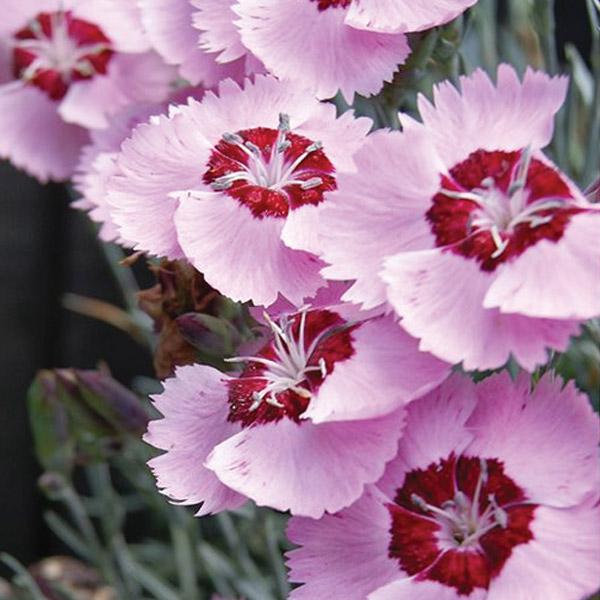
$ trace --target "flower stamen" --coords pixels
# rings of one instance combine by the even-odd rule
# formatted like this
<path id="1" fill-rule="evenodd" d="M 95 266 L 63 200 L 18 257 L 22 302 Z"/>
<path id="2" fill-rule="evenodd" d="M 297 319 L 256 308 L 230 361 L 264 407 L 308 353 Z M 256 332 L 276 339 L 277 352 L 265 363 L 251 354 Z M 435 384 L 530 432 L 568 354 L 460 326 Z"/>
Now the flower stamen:
<path id="1" fill-rule="evenodd" d="M 316 176 L 306 180 L 300 180 L 293 177 L 304 161 L 314 153 L 322 149 L 323 145 L 319 141 L 311 143 L 304 151 L 291 162 L 285 156 L 286 152 L 292 147 L 292 142 L 286 137 L 290 132 L 290 117 L 282 112 L 279 116 L 278 136 L 266 160 L 260 147 L 250 140 L 246 140 L 239 134 L 226 132 L 222 137 L 224 141 L 242 150 L 248 157 L 248 163 L 244 164 L 238 161 L 241 169 L 215 178 L 210 184 L 214 191 L 222 191 L 230 189 L 236 181 L 246 180 L 248 184 L 262 187 L 281 192 L 286 186 L 299 185 L 304 191 L 318 188 L 324 184 L 323 178 Z"/>
<path id="2" fill-rule="evenodd" d="M 263 401 L 279 408 L 284 407 L 276 396 L 287 391 L 291 391 L 306 399 L 312 398 L 312 391 L 306 387 L 307 375 L 311 373 L 317 373 L 324 379 L 327 375 L 327 365 L 325 359 L 321 357 L 316 365 L 309 363 L 316 349 L 326 336 L 330 335 L 331 331 L 326 329 L 317 335 L 307 347 L 306 340 L 306 324 L 308 308 L 299 309 L 298 335 L 294 334 L 296 319 L 290 320 L 284 314 L 277 323 L 268 314 L 264 313 L 265 321 L 273 333 L 273 342 L 272 349 L 275 354 L 275 358 L 266 358 L 262 356 L 241 356 L 225 359 L 229 362 L 240 362 L 255 363 L 265 368 L 261 374 L 248 379 L 266 381 L 266 385 L 259 391 L 254 392 L 252 396 L 253 404 L 248 408 L 250 412 L 257 410 Z"/>
<path id="3" fill-rule="evenodd" d="M 508 514 L 498 503 L 493 493 L 487 495 L 487 507 L 482 513 L 480 510 L 483 491 L 489 480 L 488 465 L 486 459 L 480 459 L 479 475 L 471 499 L 461 490 L 456 491 L 453 498 L 443 503 L 441 507 L 436 506 L 427 502 L 418 494 L 412 493 L 410 497 L 411 501 L 416 507 L 442 526 L 442 530 L 448 532 L 454 544 L 462 548 L 467 548 L 475 545 L 479 539 L 497 527 L 506 529 L 508 525 Z"/>
<path id="4" fill-rule="evenodd" d="M 510 245 L 511 239 L 517 226 L 526 225 L 531 229 L 552 223 L 554 219 L 556 211 L 566 207 L 567 199 L 556 196 L 541 198 L 528 204 L 527 182 L 533 162 L 533 152 L 530 145 L 523 150 L 513 168 L 506 192 L 502 190 L 493 177 L 488 176 L 483 179 L 478 187 L 468 190 L 459 190 L 442 187 L 440 193 L 446 198 L 474 203 L 476 207 L 469 215 L 467 222 L 467 236 L 475 236 L 483 232 L 488 232 L 495 247 L 489 258 L 500 259 Z"/>

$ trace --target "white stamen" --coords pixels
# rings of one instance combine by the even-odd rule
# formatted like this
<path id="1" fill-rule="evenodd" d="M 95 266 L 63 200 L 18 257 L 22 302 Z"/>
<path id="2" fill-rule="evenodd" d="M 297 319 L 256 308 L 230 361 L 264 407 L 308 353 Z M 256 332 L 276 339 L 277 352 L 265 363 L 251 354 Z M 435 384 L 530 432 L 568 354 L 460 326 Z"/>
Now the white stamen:
<path id="1" fill-rule="evenodd" d="M 243 138 L 237 134 L 226 132 L 222 135 L 223 140 L 229 143 L 242 145 L 243 143 Z"/>
<path id="2" fill-rule="evenodd" d="M 527 225 L 532 229 L 553 222 L 554 214 L 539 215 L 544 211 L 553 211 L 564 207 L 567 203 L 566 199 L 557 197 L 545 198 L 528 204 L 527 180 L 532 161 L 533 152 L 530 146 L 522 151 L 506 193 L 496 187 L 496 183 L 493 177 L 487 177 L 482 180 L 481 187 L 468 191 L 449 190 L 443 187 L 439 192 L 448 198 L 471 201 L 478 206 L 469 216 L 468 227 L 468 235 L 474 235 L 480 232 L 489 232 L 496 248 L 490 256 L 493 260 L 500 258 L 508 247 L 516 227 L 520 225 Z"/>
<path id="3" fill-rule="evenodd" d="M 289 115 L 288 115 L 284 113 L 280 113 L 279 116 L 279 125 L 278 127 L 279 131 L 285 134 L 291 130 L 290 119 Z"/>
<path id="4" fill-rule="evenodd" d="M 528 174 L 531 163 L 532 155 L 532 149 L 530 145 L 527 148 L 523 150 L 517 168 L 516 176 L 509 186 L 508 193 L 509 197 L 512 197 L 516 193 L 525 187 Z"/>
<path id="5" fill-rule="evenodd" d="M 317 335 L 307 349 L 306 342 L 306 330 L 307 308 L 302 308 L 299 313 L 298 337 L 294 336 L 293 331 L 295 327 L 296 320 L 289 321 L 286 316 L 281 317 L 278 324 L 265 312 L 263 317 L 273 333 L 273 349 L 276 355 L 273 359 L 260 356 L 242 356 L 226 359 L 227 362 L 252 362 L 263 366 L 265 370 L 252 379 L 267 381 L 262 390 L 252 393 L 252 403 L 248 411 L 254 411 L 258 409 L 263 401 L 279 408 L 285 407 L 277 400 L 277 395 L 290 390 L 303 398 L 312 399 L 312 392 L 305 387 L 308 373 L 319 373 L 322 378 L 327 377 L 327 363 L 321 356 L 317 365 L 308 365 L 319 343 L 331 333 L 331 329 L 326 329 Z"/>
<path id="6" fill-rule="evenodd" d="M 450 543 L 464 548 L 477 544 L 478 540 L 496 527 L 507 528 L 509 523 L 509 516 L 505 509 L 500 506 L 492 493 L 487 495 L 488 504 L 485 510 L 480 513 L 480 505 L 482 494 L 489 478 L 488 465 L 486 459 L 480 459 L 480 470 L 472 498 L 468 497 L 463 491 L 457 490 L 453 498 L 445 502 L 439 507 L 426 502 L 424 498 L 415 493 L 411 493 L 411 502 L 424 513 L 428 513 L 427 517 L 439 523 L 443 532 L 447 532 Z"/>
<path id="7" fill-rule="evenodd" d="M 227 132 L 222 135 L 223 140 L 241 149 L 248 157 L 247 165 L 238 161 L 239 170 L 216 178 L 210 185 L 216 191 L 223 191 L 231 188 L 235 181 L 246 181 L 251 185 L 268 188 L 282 193 L 287 197 L 285 189 L 287 186 L 298 185 L 304 190 L 315 189 L 323 184 L 323 179 L 319 177 L 313 177 L 307 180 L 295 178 L 305 159 L 322 148 L 322 143 L 318 141 L 310 144 L 296 159 L 290 163 L 286 157 L 286 152 L 293 144 L 286 136 L 290 131 L 290 119 L 288 115 L 281 113 L 279 117 L 278 135 L 269 157 L 265 158 L 263 150 L 250 140 L 245 141 L 240 134 Z"/>
<path id="8" fill-rule="evenodd" d="M 327 366 L 324 358 L 322 356 L 319 360 L 318 365 L 319 363 L 319 368 L 322 378 L 325 378 L 327 375 Z"/>
<path id="9" fill-rule="evenodd" d="M 300 187 L 304 190 L 308 190 L 321 186 L 323 183 L 323 179 L 320 177 L 314 177 L 308 180 L 300 182 Z"/>
<path id="10" fill-rule="evenodd" d="M 479 508 L 481 492 L 488 479 L 488 472 L 487 461 L 484 459 L 480 459 L 480 473 L 474 494 L 473 501 L 471 507 L 471 519 L 475 520 L 479 512 Z"/>
<path id="11" fill-rule="evenodd" d="M 288 140 L 287 139 L 277 144 L 277 152 L 279 153 L 283 153 L 292 146 L 292 143 Z"/>
<path id="12" fill-rule="evenodd" d="M 21 48 L 35 55 L 34 61 L 20 74 L 24 80 L 32 80 L 40 70 L 50 70 L 58 72 L 65 83 L 70 83 L 73 73 L 77 72 L 84 76 L 91 76 L 96 73 L 96 69 L 91 61 L 87 57 L 91 55 L 98 55 L 110 49 L 110 45 L 104 42 L 78 43 L 70 36 L 67 15 L 62 11 L 51 14 L 50 21 L 51 33 L 48 37 L 37 19 L 29 23 L 29 28 L 35 37 L 34 39 L 17 39 L 14 44 L 16 48 Z"/>
<path id="13" fill-rule="evenodd" d="M 244 144 L 255 156 L 259 156 L 260 154 L 260 148 L 256 145 L 250 141 L 246 141 Z"/>
<path id="14" fill-rule="evenodd" d="M 506 529 L 508 526 L 508 514 L 503 508 L 499 506 L 493 494 L 488 495 L 488 500 L 493 509 L 494 517 L 496 522 L 503 528 Z"/>
<path id="15" fill-rule="evenodd" d="M 508 240 L 501 237 L 497 226 L 493 225 L 490 229 L 490 233 L 495 244 L 497 249 L 492 253 L 491 257 L 496 258 L 500 256 L 504 251 L 508 245 Z"/>

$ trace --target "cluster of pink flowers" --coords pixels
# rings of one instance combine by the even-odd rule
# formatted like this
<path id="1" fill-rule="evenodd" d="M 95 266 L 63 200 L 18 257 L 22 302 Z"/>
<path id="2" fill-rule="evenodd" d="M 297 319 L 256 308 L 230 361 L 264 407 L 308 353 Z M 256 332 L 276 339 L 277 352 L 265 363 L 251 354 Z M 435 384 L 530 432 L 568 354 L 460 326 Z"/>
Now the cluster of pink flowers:
<path id="1" fill-rule="evenodd" d="M 252 302 L 263 337 L 232 360 L 230 373 L 200 364 L 180 368 L 153 400 L 162 417 L 151 422 L 145 441 L 165 452 L 149 462 L 161 491 L 174 501 L 199 506 L 198 516 L 238 507 L 248 500 L 292 514 L 288 538 L 300 547 L 288 554 L 292 580 L 299 583 L 291 598 L 363 600 L 527 600 L 582 600 L 598 589 L 597 561 L 600 554 L 600 471 L 597 458 L 598 423 L 586 397 L 547 373 L 533 384 L 529 374 L 548 362 L 549 351 L 563 351 L 585 321 L 600 316 L 600 211 L 542 151 L 552 139 L 554 117 L 564 101 L 568 81 L 528 69 L 521 79 L 512 67 L 503 64 L 492 79 L 480 69 L 461 79 L 458 89 L 447 81 L 435 86 L 432 101 L 419 97 L 419 121 L 401 113 L 402 131 L 370 131 L 374 123 L 349 111 L 338 116 L 331 97 L 376 94 L 410 53 L 406 34 L 446 23 L 474 4 L 476 0 L 442 0 L 431 3 L 396 0 L 9 0 L 0 27 L 0 153 L 42 180 L 72 178 L 83 198 L 76 203 L 101 224 L 100 237 L 153 256 L 188 260 L 218 292 L 238 302 Z M 466 372 L 500 369 L 511 359 L 522 369 L 516 381 L 503 371 L 476 384 Z"/>

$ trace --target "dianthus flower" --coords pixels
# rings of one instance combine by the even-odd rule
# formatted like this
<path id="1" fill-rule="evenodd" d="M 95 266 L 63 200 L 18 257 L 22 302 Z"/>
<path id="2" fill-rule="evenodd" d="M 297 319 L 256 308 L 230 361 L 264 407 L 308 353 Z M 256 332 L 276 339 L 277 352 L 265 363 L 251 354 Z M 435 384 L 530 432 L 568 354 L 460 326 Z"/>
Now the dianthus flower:
<path id="1" fill-rule="evenodd" d="M 85 128 L 101 128 L 108 125 L 108 118 L 123 107 L 141 101 L 161 101 L 167 94 L 173 73 L 150 48 L 141 26 L 135 2 L 131 0 L 10 0 L 3 4 L 0 34 L 0 154 L 39 179 L 66 179 L 72 174 L 81 148 L 88 138 Z"/>
<path id="2" fill-rule="evenodd" d="M 208 514 L 237 505 L 245 495 L 261 505 L 312 517 L 342 509 L 360 497 L 366 484 L 374 482 L 382 476 L 385 464 L 395 455 L 403 427 L 406 403 L 436 386 L 448 374 L 448 365 L 416 349 L 418 344 L 385 316 L 365 321 L 346 320 L 341 309 L 320 307 L 282 315 L 275 321 L 265 312 L 265 320 L 271 332 L 255 355 L 231 359 L 245 364 L 238 376 L 227 375 L 205 365 L 178 368 L 175 379 L 165 380 L 163 394 L 154 397 L 155 406 L 165 417 L 150 423 L 145 441 L 167 452 L 149 462 L 160 488 L 168 497 L 189 504 L 204 502 L 198 514 Z"/>
<path id="3" fill-rule="evenodd" d="M 147 121 L 152 115 L 163 113 L 164 107 L 159 104 L 144 104 L 128 108 L 115 115 L 109 127 L 101 130 L 90 131 L 91 142 L 83 148 L 73 178 L 74 187 L 83 196 L 71 204 L 76 208 L 87 211 L 91 219 L 101 225 L 98 234 L 100 239 L 107 242 L 117 242 L 125 247 L 133 245 L 121 237 L 116 226 L 112 220 L 107 202 L 106 191 L 106 185 L 108 181 L 117 171 L 116 160 L 122 142 L 129 137 L 133 128 L 139 124 Z"/>
<path id="4" fill-rule="evenodd" d="M 139 0 L 143 23 L 154 47 L 168 64 L 177 65 L 181 76 L 193 85 L 201 83 L 205 88 L 212 88 L 222 80 L 229 78 L 242 82 L 247 75 L 264 72 L 264 67 L 241 43 L 238 32 L 233 23 L 234 13 L 230 10 L 234 0 Z"/>
<path id="5" fill-rule="evenodd" d="M 406 425 L 397 457 L 389 463 L 382 479 L 351 507 L 334 515 L 327 515 L 319 521 L 295 517 L 289 522 L 288 537 L 302 547 L 289 553 L 290 579 L 305 584 L 291 593 L 291 599 L 342 598 L 346 600 L 506 600 L 526 599 L 584 600 L 600 586 L 597 567 L 600 556 L 600 523 L 597 419 L 586 398 L 570 384 L 562 390 L 562 383 L 546 375 L 531 393 L 529 377 L 523 376 L 515 383 L 505 374 L 492 377 L 478 385 L 457 375 L 425 397 L 409 405 Z"/>
<path id="6" fill-rule="evenodd" d="M 346 113 L 336 120 L 335 107 L 319 103 L 312 95 L 269 77 L 257 76 L 254 82 L 247 81 L 244 90 L 229 79 L 220 85 L 218 95 L 208 91 L 201 102 L 193 100 L 149 124 L 140 125 L 123 145 L 119 160 L 119 174 L 109 181 L 109 202 L 113 206 L 112 215 L 124 238 L 136 242 L 136 249 L 174 258 L 184 255 L 205 277 L 209 284 L 236 301 L 250 300 L 266 306 L 275 301 L 279 292 L 298 306 L 324 283 L 319 271 L 322 265 L 310 251 L 315 250 L 317 214 L 326 191 L 336 188 L 337 172 L 354 168 L 352 156 L 364 140 L 371 121 Z"/>
<path id="7" fill-rule="evenodd" d="M 87 211 L 93 221 L 100 224 L 98 235 L 103 241 L 116 242 L 124 246 L 132 246 L 133 244 L 122 238 L 111 216 L 107 198 L 107 182 L 118 172 L 117 159 L 123 141 L 129 137 L 136 126 L 150 120 L 153 116 L 168 113 L 168 103 L 141 103 L 127 108 L 114 115 L 109 126 L 105 129 L 94 130 L 90 132 L 91 141 L 83 148 L 73 178 L 74 187 L 83 196 L 71 204 L 76 208 Z M 175 92 L 170 98 L 170 102 L 184 101 L 190 96 L 199 99 L 203 94 L 203 88 L 185 88 Z"/>
<path id="8" fill-rule="evenodd" d="M 600 212 L 541 151 L 552 136 L 553 117 L 563 102 L 567 80 L 528 70 L 522 83 L 512 68 L 501 65 L 495 87 L 482 70 L 461 79 L 461 93 L 448 82 L 436 86 L 433 106 L 422 96 L 418 101 L 423 124 L 403 116 L 403 133 L 377 132 L 356 154 L 357 172 L 339 176 L 337 191 L 331 193 L 320 217 L 322 258 L 332 265 L 323 271 L 327 278 L 357 281 L 344 298 L 369 308 L 388 301 L 396 310 L 406 331 L 421 339 L 421 347 L 454 364 L 462 361 L 466 370 L 500 368 L 512 355 L 527 370 L 547 361 L 546 347 L 563 350 L 582 321 L 600 314 L 599 240 Z"/>
<path id="9" fill-rule="evenodd" d="M 430 2 L 415 2 L 411 0 L 336 0 L 341 4 L 349 5 L 349 9 L 345 21 L 350 26 L 371 31 L 392 32 L 413 32 L 420 31 L 444 24 L 452 20 L 471 6 L 475 4 L 477 0 L 446 0 Z M 320 0 L 323 5 L 330 3 L 335 4 L 335 0 Z"/>
<path id="10" fill-rule="evenodd" d="M 352 101 L 355 92 L 364 95 L 376 94 L 383 86 L 384 81 L 390 81 L 399 64 L 404 62 L 410 51 L 405 35 L 374 32 L 355 28 L 346 23 L 350 9 L 350 0 L 239 0 L 232 8 L 240 17 L 237 23 L 243 44 L 259 58 L 270 72 L 282 79 L 291 80 L 314 91 L 319 99 L 333 98 L 339 89 L 348 101 Z"/>

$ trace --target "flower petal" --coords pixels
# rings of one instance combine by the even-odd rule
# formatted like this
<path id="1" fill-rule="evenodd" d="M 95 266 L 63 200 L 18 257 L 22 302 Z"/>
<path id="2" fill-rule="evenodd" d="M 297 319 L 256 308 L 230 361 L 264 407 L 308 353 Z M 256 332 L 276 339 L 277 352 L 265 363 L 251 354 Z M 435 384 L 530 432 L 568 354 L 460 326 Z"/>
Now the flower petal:
<path id="1" fill-rule="evenodd" d="M 420 130 L 404 133 L 377 132 L 369 136 L 355 156 L 358 173 L 342 173 L 338 178 L 338 190 L 329 194 L 320 215 L 319 238 L 323 259 L 330 264 L 322 273 L 330 280 L 357 280 L 344 296 L 345 300 L 361 304 L 366 310 L 387 302 L 385 284 L 380 276 L 383 260 L 399 252 L 432 247 L 433 237 L 424 216 L 426 209 L 425 198 L 433 198 L 439 186 L 439 176 L 435 166 L 435 152 L 424 132 Z M 423 156 L 431 157 L 430 161 L 423 160 Z"/>
<path id="2" fill-rule="evenodd" d="M 289 510 L 296 515 L 318 518 L 326 511 L 333 513 L 350 505 L 361 496 L 365 485 L 373 482 L 381 476 L 386 462 L 394 456 L 403 429 L 404 413 L 402 409 L 383 418 L 364 421 L 317 424 L 306 421 L 298 423 L 285 418 L 278 422 L 248 428 L 217 446 L 206 463 L 225 485 L 251 498 L 260 506 L 268 506 L 283 511 Z"/>
<path id="3" fill-rule="evenodd" d="M 305 252 L 290 249 L 281 241 L 281 233 L 284 223 L 282 219 L 267 217 L 260 219 L 253 216 L 250 210 L 231 197 L 216 192 L 192 192 L 182 198 L 175 217 L 180 244 L 186 256 L 195 267 L 203 273 L 209 284 L 236 301 L 244 302 L 250 300 L 257 304 L 268 305 L 274 303 L 279 293 L 298 306 L 304 297 L 312 295 L 325 283 L 319 274 L 321 264 L 316 257 Z"/>
<path id="4" fill-rule="evenodd" d="M 428 392 L 449 375 L 450 365 L 418 350 L 418 341 L 407 334 L 400 328 L 392 317 L 382 317 L 360 324 L 352 333 L 354 353 L 350 358 L 335 365 L 333 372 L 326 378 L 304 415 L 317 422 L 364 419 L 382 416 L 404 405 Z"/>
<path id="5" fill-rule="evenodd" d="M 571 510 L 538 507 L 532 524 L 533 540 L 526 544 L 515 547 L 510 558 L 497 578 L 492 581 L 487 600 L 523 599 L 556 598 L 562 600 L 580 600 L 593 594 L 600 586 L 600 579 L 598 575 L 598 566 L 600 558 L 600 507 L 588 504 Z"/>
<path id="6" fill-rule="evenodd" d="M 422 94 L 418 101 L 419 110 L 425 126 L 439 154 L 448 168 L 455 166 L 476 150 L 518 150 L 531 146 L 534 150 L 545 147 L 552 137 L 554 117 L 564 102 L 569 81 L 564 77 L 551 77 L 542 72 L 528 68 L 521 83 L 513 67 L 502 63 L 498 69 L 496 87 L 483 70 L 477 69 L 471 75 L 460 77 L 460 92 L 448 81 L 435 85 L 432 105 Z"/>
<path id="7" fill-rule="evenodd" d="M 485 380 L 476 386 L 476 393 L 479 399 L 467 426 L 477 435 L 466 454 L 498 458 L 503 461 L 506 473 L 522 487 L 532 502 L 558 507 L 568 507 L 578 504 L 591 494 L 600 489 L 600 467 L 597 460 L 597 447 L 600 436 L 597 419 L 585 395 L 577 391 L 572 382 L 562 389 L 562 382 L 545 375 L 530 394 L 530 377 L 524 373 L 516 383 L 505 373 Z"/>
<path id="8" fill-rule="evenodd" d="M 216 445 L 239 430 L 239 426 L 227 421 L 228 407 L 227 396 L 228 390 L 224 382 L 225 376 L 211 367 L 197 365 L 178 368 L 176 377 L 165 381 L 163 393 L 153 397 L 155 406 L 163 415 L 162 419 L 151 421 L 144 439 L 148 443 L 167 452 L 149 461 L 149 465 L 156 476 L 159 489 L 172 499 L 186 505 L 202 504 L 197 514 L 201 516 L 241 506 L 247 500 L 222 484 L 212 472 L 203 466 L 204 460 Z"/>
<path id="9" fill-rule="evenodd" d="M 0 157 L 9 159 L 15 166 L 23 169 L 43 182 L 50 180 L 64 180 L 70 177 L 75 169 L 81 148 L 89 139 L 87 131 L 83 128 L 65 123 L 56 112 L 56 105 L 44 92 L 33 86 L 26 86 L 19 82 L 0 85 Z"/>
<path id="10" fill-rule="evenodd" d="M 157 117 L 152 123 L 139 125 L 124 144 L 118 159 L 119 173 L 109 181 L 108 187 L 112 218 L 118 226 L 123 237 L 136 243 L 136 249 L 146 251 L 158 256 L 166 256 L 175 259 L 183 256 L 177 238 L 174 222 L 174 213 L 179 201 L 169 195 L 176 190 L 197 185 L 201 175 L 199 167 L 208 160 L 208 148 L 201 135 L 185 126 L 180 115 L 176 115 L 171 118 L 164 116 Z"/>
<path id="11" fill-rule="evenodd" d="M 577 321 L 538 319 L 516 314 L 502 314 L 496 309 L 483 308 L 485 295 L 493 281 L 493 275 L 481 270 L 476 262 L 457 255 L 446 249 L 435 249 L 420 252 L 402 253 L 386 261 L 382 277 L 388 284 L 388 299 L 402 318 L 401 325 L 412 335 L 421 339 L 420 348 L 452 363 L 462 363 L 466 370 L 499 368 L 504 365 L 512 354 L 525 369 L 531 370 L 547 361 L 547 348 L 565 350 L 570 337 L 578 331 Z"/>
<path id="12" fill-rule="evenodd" d="M 216 60 L 220 63 L 227 63 L 243 57 L 248 51 L 241 42 L 239 31 L 233 22 L 237 17 L 232 8 L 237 0 L 191 0 L 192 5 L 197 9 L 193 16 L 194 27 L 201 32 L 199 36 L 199 45 L 204 51 L 217 54 Z"/>
<path id="13" fill-rule="evenodd" d="M 348 101 L 352 101 L 355 91 L 366 96 L 378 92 L 385 81 L 390 81 L 398 65 L 403 63 L 410 51 L 404 34 L 389 35 L 357 30 L 344 24 L 345 11 L 340 8 L 319 11 L 316 3 L 294 0 L 238 0 L 235 10 L 241 17 L 238 23 L 243 43 L 279 78 L 297 81 L 315 91 L 318 98 L 325 99 L 335 96 L 339 88 Z"/>
<path id="14" fill-rule="evenodd" d="M 416 3 L 410 0 L 360 0 L 360 2 L 351 2 L 346 20 L 347 24 L 357 28 L 383 32 L 413 32 L 420 31 L 447 23 L 474 4 L 478 0 L 436 0 L 436 2 L 422 3 Z"/>
<path id="15" fill-rule="evenodd" d="M 305 584 L 292 591 L 291 600 L 313 600 L 323 598 L 343 598 L 347 600 L 363 600 L 368 593 L 398 576 L 398 564 L 388 557 L 390 518 L 384 503 L 389 500 L 374 488 L 368 487 L 362 497 L 350 507 L 334 515 L 326 515 L 318 521 L 295 516 L 288 523 L 287 535 L 291 542 L 302 546 L 287 553 L 291 581 Z"/>
<path id="16" fill-rule="evenodd" d="M 600 211 L 596 210 L 573 216 L 561 239 L 556 242 L 543 239 L 515 260 L 502 266 L 485 296 L 484 308 L 497 308 L 504 313 L 517 313 L 529 316 L 559 319 L 588 319 L 600 316 L 600 245 L 597 240 L 600 229 Z"/>
<path id="17" fill-rule="evenodd" d="M 421 580 L 417 578 L 404 578 L 393 582 L 383 587 L 368 595 L 367 600 L 488 600 L 487 590 L 480 589 L 476 589 L 469 595 L 459 595 L 455 588 L 450 587 L 431 580 Z"/>
<path id="18" fill-rule="evenodd" d="M 59 113 L 65 121 L 78 124 L 90 128 L 108 128 L 110 117 L 128 105 L 140 102 L 159 102 L 166 99 L 170 90 L 170 83 L 174 76 L 173 70 L 165 65 L 157 54 L 150 52 L 142 54 L 122 54 L 114 56 L 110 63 L 107 75 L 95 77 L 91 79 L 77 82 L 70 86 L 69 90 L 59 106 Z"/>
<path id="19" fill-rule="evenodd" d="M 473 439 L 473 433 L 466 428 L 466 424 L 477 402 L 474 386 L 470 379 L 461 375 L 453 375 L 450 379 L 424 397 L 410 404 L 407 410 L 407 421 L 404 434 L 401 438 L 397 457 L 388 464 L 384 475 L 377 485 L 388 497 L 394 497 L 398 488 L 402 486 L 406 473 L 416 469 L 424 469 L 453 453 L 458 457 Z"/>

